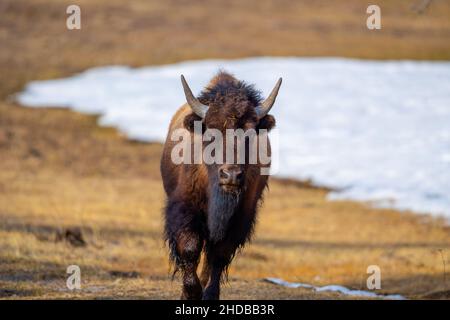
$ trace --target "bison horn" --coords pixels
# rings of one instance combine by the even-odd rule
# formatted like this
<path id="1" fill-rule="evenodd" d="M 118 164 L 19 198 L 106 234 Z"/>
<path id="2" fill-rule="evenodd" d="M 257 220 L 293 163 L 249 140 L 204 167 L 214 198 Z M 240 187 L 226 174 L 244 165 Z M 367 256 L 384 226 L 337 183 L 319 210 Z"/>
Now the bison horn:
<path id="1" fill-rule="evenodd" d="M 263 117 L 268 114 L 275 102 L 280 87 L 282 82 L 282 78 L 280 78 L 277 82 L 275 86 L 267 99 L 265 100 L 255 109 L 258 117 L 258 119 L 264 118 Z"/>
<path id="2" fill-rule="evenodd" d="M 193 112 L 203 119 L 204 118 L 209 107 L 208 106 L 201 103 L 193 94 L 185 79 L 183 75 L 181 75 L 181 80 L 187 102 L 191 108 Z"/>

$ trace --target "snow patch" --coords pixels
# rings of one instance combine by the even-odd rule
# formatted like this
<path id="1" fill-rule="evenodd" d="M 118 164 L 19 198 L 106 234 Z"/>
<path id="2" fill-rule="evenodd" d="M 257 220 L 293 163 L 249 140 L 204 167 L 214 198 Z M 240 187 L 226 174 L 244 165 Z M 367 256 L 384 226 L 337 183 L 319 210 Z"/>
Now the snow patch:
<path id="1" fill-rule="evenodd" d="M 264 278 L 265 281 L 279 285 L 290 288 L 303 288 L 312 289 L 318 292 L 327 292 L 325 291 L 333 292 L 337 292 L 346 295 L 353 296 L 357 296 L 371 298 L 378 298 L 396 300 L 403 300 L 406 298 L 401 295 L 381 295 L 374 292 L 367 291 L 361 290 L 355 290 L 349 289 L 343 286 L 337 285 L 330 285 L 319 287 L 308 284 L 298 283 L 294 282 L 290 282 L 277 278 Z"/>

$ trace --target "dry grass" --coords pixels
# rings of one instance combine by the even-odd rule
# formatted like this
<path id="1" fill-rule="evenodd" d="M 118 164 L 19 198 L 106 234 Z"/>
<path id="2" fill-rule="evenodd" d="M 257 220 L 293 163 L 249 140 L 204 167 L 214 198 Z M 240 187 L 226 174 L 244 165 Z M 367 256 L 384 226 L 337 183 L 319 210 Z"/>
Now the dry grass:
<path id="1" fill-rule="evenodd" d="M 0 176 L 0 285 L 4 296 L 15 294 L 29 298 L 82 297 L 175 298 L 178 294 L 178 282 L 170 282 L 167 253 L 161 238 L 163 193 L 157 167 L 161 145 L 128 142 L 112 129 L 98 128 L 93 118 L 64 110 L 37 110 L 2 104 L 0 108 L 0 150 L 2 157 Z M 273 180 L 262 210 L 254 242 L 239 255 L 231 269 L 231 282 L 225 291 L 225 298 L 342 298 L 335 295 L 313 293 L 307 290 L 286 289 L 263 283 L 259 279 L 269 276 L 281 277 L 288 280 L 319 284 L 339 283 L 355 288 L 365 288 L 366 266 L 377 263 L 382 269 L 383 293 L 400 293 L 412 297 L 421 297 L 439 291 L 438 298 L 449 294 L 450 285 L 443 282 L 443 266 L 438 249 L 443 249 L 447 260 L 450 241 L 449 230 L 437 219 L 389 210 L 378 210 L 352 202 L 329 202 L 325 200 L 326 191 Z M 81 265 L 85 291 L 76 294 L 64 291 L 65 269 L 70 264 Z M 60 230 L 71 229 L 80 227 L 87 246 L 77 247 L 65 242 L 55 241 Z"/>
<path id="2" fill-rule="evenodd" d="M 176 298 L 179 293 L 179 282 L 170 282 L 167 253 L 161 238 L 163 195 L 158 166 L 161 145 L 129 142 L 113 129 L 97 127 L 95 118 L 64 110 L 46 109 L 26 109 L 3 100 L 0 104 L 0 298 Z M 83 27 L 82 31 L 67 31 L 64 24 L 66 1 L 47 0 L 15 1 L 0 2 L 0 98 L 21 89 L 28 80 L 65 76 L 95 65 L 124 64 L 135 66 L 166 63 L 187 59 L 219 57 L 228 58 L 257 55 L 333 55 L 368 58 L 450 59 L 450 6 L 448 2 L 435 0 L 425 14 L 419 15 L 410 10 L 412 1 L 380 1 L 383 15 L 383 30 L 370 33 L 365 27 L 365 2 L 357 1 L 193 1 L 137 1 L 126 5 L 117 0 L 82 0 Z M 346 298 L 337 294 L 315 293 L 305 289 L 288 289 L 261 282 L 261 278 L 271 276 L 321 285 L 335 283 L 364 289 L 367 265 L 376 264 L 382 268 L 382 293 L 400 293 L 412 298 L 449 298 L 449 276 L 445 283 L 440 249 L 448 262 L 450 230 L 439 219 L 388 210 L 377 210 L 356 202 L 326 202 L 326 190 L 309 188 L 305 185 L 273 180 L 262 211 L 254 242 L 237 257 L 230 271 L 231 282 L 224 290 L 224 298 Z M 74 293 L 65 290 L 66 266 L 76 263 L 82 267 L 83 291 Z M 63 230 L 80 228 L 87 245 L 79 248 L 57 238 Z"/>

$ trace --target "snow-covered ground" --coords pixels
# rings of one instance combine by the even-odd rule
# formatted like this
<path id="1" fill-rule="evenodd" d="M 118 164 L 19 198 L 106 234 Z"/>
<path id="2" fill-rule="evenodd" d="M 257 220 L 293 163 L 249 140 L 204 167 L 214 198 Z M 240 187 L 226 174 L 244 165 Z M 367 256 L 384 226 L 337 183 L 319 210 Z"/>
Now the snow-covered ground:
<path id="1" fill-rule="evenodd" d="M 134 69 L 123 66 L 95 68 L 66 79 L 31 82 L 18 97 L 19 102 L 28 106 L 65 106 L 81 112 L 102 114 L 100 125 L 114 125 L 133 139 L 163 141 L 172 114 L 185 101 L 180 82 L 180 74 L 184 74 L 194 92 L 198 93 L 220 67 L 235 74 L 238 78 L 253 83 L 267 95 L 280 75 L 284 81 L 272 113 L 276 117 L 279 135 L 278 176 L 311 179 L 317 184 L 340 189 L 330 194 L 330 199 L 352 199 L 373 202 L 377 205 L 450 216 L 450 62 L 367 61 L 333 58 L 250 58 L 230 61 L 222 60 L 192 61 L 170 65 Z"/>
<path id="2" fill-rule="evenodd" d="M 303 288 L 312 289 L 318 292 L 337 292 L 343 294 L 343 295 L 356 296 L 368 298 L 377 298 L 395 300 L 406 300 L 402 295 L 384 295 L 378 294 L 372 291 L 358 290 L 353 290 L 343 286 L 337 285 L 328 285 L 320 287 L 307 284 L 294 282 L 290 282 L 277 278 L 264 278 L 265 281 L 286 287 L 291 288 Z"/>

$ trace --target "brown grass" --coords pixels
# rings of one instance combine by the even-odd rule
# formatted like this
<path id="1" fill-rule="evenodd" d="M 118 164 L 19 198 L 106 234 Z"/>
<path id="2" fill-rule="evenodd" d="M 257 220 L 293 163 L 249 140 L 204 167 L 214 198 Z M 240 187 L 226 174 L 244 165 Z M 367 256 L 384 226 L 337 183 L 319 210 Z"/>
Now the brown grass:
<path id="1" fill-rule="evenodd" d="M 178 282 L 170 283 L 167 253 L 161 238 L 163 193 L 157 167 L 161 146 L 156 144 L 131 143 L 111 129 L 96 127 L 94 118 L 63 110 L 37 110 L 2 104 L 0 110 L 0 149 L 2 156 L 0 176 L 0 287 L 8 292 L 35 298 L 112 296 L 162 298 L 177 296 Z M 450 241 L 449 229 L 437 219 L 389 210 L 378 210 L 354 202 L 329 202 L 325 200 L 326 191 L 273 179 L 262 210 L 254 242 L 238 256 L 230 271 L 232 281 L 225 291 L 225 298 L 326 298 L 336 296 L 314 294 L 307 290 L 284 289 L 260 282 L 261 277 L 274 276 L 296 281 L 319 284 L 340 283 L 355 288 L 365 288 L 367 265 L 376 264 L 382 268 L 382 293 L 400 293 L 413 297 L 423 297 L 434 292 L 448 293 L 449 283 L 443 283 L 443 265 L 438 249 L 443 249 L 447 260 Z M 77 294 L 64 291 L 65 267 L 77 263 L 82 269 L 85 290 Z M 55 241 L 59 231 L 79 227 L 87 243 L 86 247 L 73 247 L 70 243 Z"/>
<path id="2" fill-rule="evenodd" d="M 0 298 L 178 298 L 179 283 L 170 281 L 167 253 L 161 238 L 163 194 L 158 167 L 161 146 L 128 141 L 113 129 L 97 127 L 95 118 L 64 110 L 22 108 L 4 99 L 0 104 Z M 450 55 L 449 26 L 449 2 L 435 0 L 425 14 L 419 15 L 410 9 L 410 1 L 380 1 L 383 17 L 383 29 L 379 32 L 365 30 L 365 1 L 328 2 L 320 1 L 194 1 L 137 1 L 126 5 L 120 1 L 81 1 L 84 28 L 80 31 L 66 31 L 65 26 L 66 1 L 39 0 L 35 1 L 1 1 L 0 9 L 0 98 L 21 89 L 28 80 L 65 76 L 95 65 L 124 64 L 136 66 L 210 57 L 233 58 L 255 55 L 333 55 L 368 58 L 448 59 Z M 325 201 L 327 190 L 311 188 L 308 184 L 273 180 L 260 215 L 255 240 L 237 258 L 230 271 L 231 282 L 224 288 L 224 298 L 276 298 L 285 299 L 346 298 L 338 294 L 315 293 L 305 289 L 286 289 L 262 282 L 262 278 L 270 276 L 320 285 L 335 283 L 365 289 L 367 265 L 375 264 L 382 269 L 382 293 L 400 293 L 412 298 L 448 298 L 450 290 L 449 277 L 444 281 L 442 253 L 449 266 L 450 229 L 439 219 L 391 210 L 378 210 L 361 203 Z M 83 288 L 79 293 L 65 290 L 66 266 L 77 263 L 82 269 Z M 57 239 L 66 229 L 80 228 L 87 245 L 79 247 Z"/>

